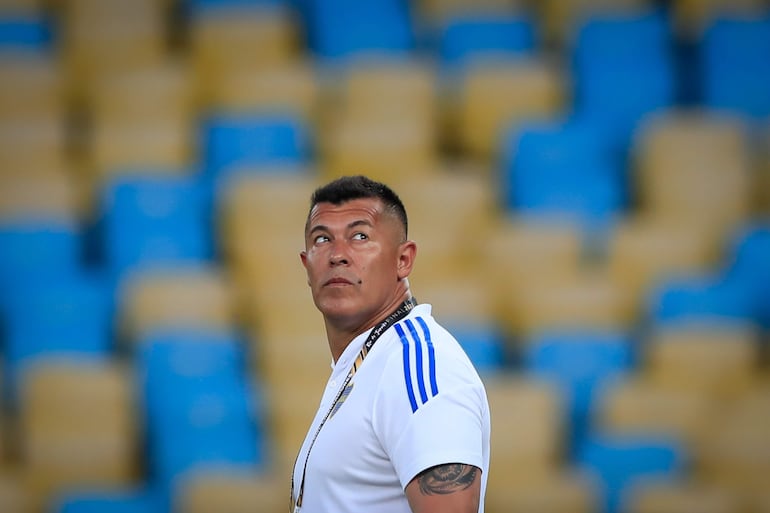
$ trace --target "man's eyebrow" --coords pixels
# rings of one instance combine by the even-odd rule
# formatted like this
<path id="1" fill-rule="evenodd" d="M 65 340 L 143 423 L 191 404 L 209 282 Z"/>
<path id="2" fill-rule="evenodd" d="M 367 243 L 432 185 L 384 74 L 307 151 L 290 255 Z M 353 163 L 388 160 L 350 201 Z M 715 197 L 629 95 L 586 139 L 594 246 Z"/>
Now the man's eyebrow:
<path id="1" fill-rule="evenodd" d="M 373 224 L 368 220 L 364 219 L 360 219 L 352 222 L 348 224 L 347 228 L 354 228 L 354 227 L 363 225 L 366 226 L 373 226 Z"/>
<path id="2" fill-rule="evenodd" d="M 371 221 L 364 219 L 358 219 L 348 224 L 346 228 L 349 229 L 359 226 L 373 226 L 373 222 L 372 224 Z M 318 232 L 329 232 L 330 230 L 328 226 L 324 225 L 313 225 L 308 232 L 309 235 Z"/>

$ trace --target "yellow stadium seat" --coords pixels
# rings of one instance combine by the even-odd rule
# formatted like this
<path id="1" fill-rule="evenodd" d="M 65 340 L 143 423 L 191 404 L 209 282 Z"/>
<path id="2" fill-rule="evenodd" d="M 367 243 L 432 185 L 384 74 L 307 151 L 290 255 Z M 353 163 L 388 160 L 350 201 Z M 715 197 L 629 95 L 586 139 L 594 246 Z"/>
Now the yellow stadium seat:
<path id="1" fill-rule="evenodd" d="M 635 143 L 636 175 L 640 206 L 643 212 L 668 219 L 696 222 L 710 230 L 717 242 L 722 243 L 722 237 L 746 220 L 751 211 L 752 195 L 752 180 L 747 136 L 739 119 L 725 115 L 694 111 L 671 111 L 651 118 L 643 124 Z"/>
<path id="2" fill-rule="evenodd" d="M 289 361 L 284 364 L 284 376 L 288 373 L 293 378 L 264 379 L 264 383 L 267 418 L 269 435 L 272 442 L 272 455 L 280 466 L 291 468 L 311 422 L 319 406 L 321 395 L 329 378 L 331 358 L 328 348 L 321 337 L 316 336 L 314 340 L 306 340 L 310 344 L 323 345 L 326 353 L 323 358 L 316 354 L 315 366 L 311 368 L 306 365 L 293 369 Z M 297 338 L 283 340 L 282 343 L 297 343 Z M 297 350 L 302 351 L 305 346 L 300 344 Z"/>
<path id="3" fill-rule="evenodd" d="M 312 125 L 316 124 L 319 114 L 319 99 L 321 88 L 316 72 L 309 60 L 294 59 L 290 62 L 272 65 L 258 70 L 240 67 L 222 75 L 212 87 L 207 98 L 202 99 L 203 103 L 220 112 L 291 112 Z"/>
<path id="4" fill-rule="evenodd" d="M 73 98 L 80 102 L 90 95 L 90 87 L 94 80 L 115 71 L 140 68 L 162 62 L 168 54 L 167 11 L 168 6 L 155 0 L 139 0 L 129 3 L 118 0 L 73 0 L 62 3 L 62 59 L 65 64 Z"/>
<path id="5" fill-rule="evenodd" d="M 508 314 L 507 319 L 512 329 L 525 337 L 543 329 L 580 329 L 625 330 L 636 320 L 632 299 L 629 293 L 618 286 L 603 272 L 590 269 L 584 269 L 570 279 L 562 280 L 548 280 L 514 295 L 511 301 L 511 310 Z"/>
<path id="6" fill-rule="evenodd" d="M 16 174 L 60 172 L 66 169 L 68 164 L 68 157 L 69 135 L 63 118 L 49 118 L 45 119 L 6 120 L 0 118 L 0 174 Z"/>
<path id="7" fill-rule="evenodd" d="M 505 132 L 523 122 L 535 119 L 550 118 L 561 113 L 566 103 L 567 84 L 559 68 L 542 59 L 534 58 L 523 58 L 498 62 L 481 62 L 470 67 L 456 86 L 457 90 L 441 103 L 446 110 L 448 138 L 461 150 L 472 156 L 485 160 L 493 160 L 499 156 L 500 141 Z"/>
<path id="8" fill-rule="evenodd" d="M 480 272 L 491 293 L 497 315 L 507 325 L 515 329 L 520 324 L 519 320 L 510 315 L 515 311 L 514 303 L 517 296 L 539 287 L 545 282 L 570 280 L 579 273 L 582 252 L 580 232 L 574 227 L 562 224 L 543 223 L 522 217 L 500 217 L 492 223 L 487 240 L 481 246 L 483 253 L 481 260 Z"/>
<path id="9" fill-rule="evenodd" d="M 438 170 L 433 174 L 388 181 L 400 195 L 409 216 L 409 238 L 417 242 L 417 256 L 411 279 L 415 286 L 440 284 L 454 276 L 472 274 L 477 268 L 477 263 L 496 212 L 493 207 L 494 199 L 490 183 L 481 176 L 464 173 L 452 173 Z"/>
<path id="10" fill-rule="evenodd" d="M 38 216 L 49 218 L 70 219 L 78 219 L 81 213 L 81 207 L 77 186 L 73 177 L 61 173 L 37 173 L 5 175 L 0 174 L 0 219 L 27 218 Z"/>
<path id="11" fill-rule="evenodd" d="M 760 506 L 767 507 L 767 477 L 770 473 L 770 439 L 767 435 L 770 431 L 770 382 L 766 375 L 763 381 L 756 381 L 753 386 L 731 401 L 726 402 L 704 438 L 704 442 L 693 470 L 695 474 L 715 483 L 721 484 L 735 490 L 752 502 L 757 502 L 757 511 L 763 511 Z"/>
<path id="12" fill-rule="evenodd" d="M 675 439 L 690 450 L 697 450 L 710 423 L 720 411 L 721 402 L 712 396 L 693 390 L 684 390 L 668 387 L 650 380 L 642 373 L 617 381 L 613 381 L 604 386 L 599 394 L 593 420 L 597 429 L 603 432 L 646 436 L 651 435 Z"/>
<path id="13" fill-rule="evenodd" d="M 744 502 L 741 496 L 730 489 L 720 486 L 696 481 L 689 479 L 669 479 L 664 480 L 658 479 L 642 479 L 630 485 L 630 489 L 623 499 L 623 511 L 629 513 L 732 513 L 746 511 Z"/>
<path id="14" fill-rule="evenodd" d="M 374 120 L 398 118 L 406 118 L 423 121 L 433 126 L 437 120 L 438 83 L 433 66 L 425 61 L 397 59 L 378 59 L 370 58 L 350 67 L 342 79 L 340 95 L 341 108 L 345 115 L 357 119 L 361 118 Z"/>
<path id="15" fill-rule="evenodd" d="M 469 323 L 473 325 L 493 325 L 496 321 L 496 314 L 490 293 L 484 282 L 474 275 L 450 275 L 444 280 L 431 281 L 423 284 L 418 279 L 410 280 L 412 291 L 418 301 L 428 303 L 433 306 L 433 315 L 441 322 L 445 324 L 450 323 Z"/>
<path id="16" fill-rule="evenodd" d="M 276 64 L 290 62 L 299 56 L 300 45 L 298 21 L 288 9 L 275 6 L 269 8 L 230 8 L 214 9 L 198 13 L 192 17 L 189 24 L 190 54 L 197 77 L 205 98 L 209 96 L 209 92 L 215 90 L 220 79 L 230 73 L 241 70 L 259 70 Z"/>
<path id="17" fill-rule="evenodd" d="M 488 489 L 485 504 L 485 511 L 489 513 L 593 513 L 599 509 L 599 490 L 595 483 L 589 476 L 564 469 L 558 469 L 540 479 L 525 482 L 507 481 Z M 490 472 L 490 481 L 495 478 Z"/>
<path id="18" fill-rule="evenodd" d="M 509 374 L 491 377 L 485 381 L 492 422 L 491 455 L 488 492 L 492 495 L 516 482 L 531 483 L 547 477 L 563 465 L 563 457 L 565 426 L 564 399 L 550 383 L 520 375 Z"/>
<path id="19" fill-rule="evenodd" d="M 72 487 L 105 488 L 135 483 L 139 476 L 139 445 L 137 416 L 133 386 L 128 369 L 115 362 L 81 360 L 76 357 L 71 359 L 61 358 L 40 358 L 25 368 L 21 381 L 19 419 L 22 450 L 21 462 L 24 486 L 34 506 L 42 507 L 59 493 Z"/>
<path id="20" fill-rule="evenodd" d="M 39 55 L 12 56 L 3 54 L 0 58 L 0 118 L 7 121 L 16 120 L 43 119 L 61 119 L 65 112 L 65 91 L 61 65 L 56 59 Z"/>
<path id="21" fill-rule="evenodd" d="M 418 176 L 426 174 L 435 168 L 438 158 L 435 127 L 422 121 L 405 118 L 369 119 L 343 116 L 330 122 L 323 129 L 326 134 L 321 144 L 319 164 L 324 178 L 331 179 L 344 175 L 365 174 L 373 179 L 388 182 L 406 176 Z"/>
<path id="22" fill-rule="evenodd" d="M 299 253 L 304 247 L 304 227 L 309 210 L 311 194 L 320 183 L 312 169 L 266 168 L 250 172 L 239 173 L 226 183 L 222 195 L 222 206 L 218 221 L 225 259 L 229 268 L 236 274 L 256 275 L 260 279 L 279 279 L 283 272 L 278 272 L 276 266 L 286 269 L 301 268 Z M 277 241 L 287 242 L 279 245 Z"/>
<path id="23" fill-rule="evenodd" d="M 284 511 L 288 503 L 287 475 L 261 472 L 254 469 L 234 466 L 207 466 L 192 471 L 184 477 L 175 495 L 175 511 L 182 513 L 209 513 L 215 511 L 219 513 L 248 513 L 257 511 L 274 512 Z"/>
<path id="24" fill-rule="evenodd" d="M 182 64 L 169 62 L 143 68 L 117 71 L 94 82 L 89 100 L 90 124 L 89 138 L 85 149 L 93 182 L 97 187 L 116 174 L 128 172 L 179 173 L 184 172 L 192 162 L 195 152 L 194 98 L 195 92 L 191 84 L 189 73 Z"/>
<path id="25" fill-rule="evenodd" d="M 122 336 L 132 342 L 138 342 L 149 332 L 156 329 L 173 328 L 204 329 L 230 329 L 238 322 L 237 299 L 233 286 L 225 270 L 215 266 L 191 266 L 169 268 L 142 270 L 129 274 L 121 285 L 119 313 Z"/>
<path id="26" fill-rule="evenodd" d="M 438 125 L 437 85 L 433 67 L 424 61 L 372 57 L 353 62 L 345 73 L 329 87 L 319 129 L 319 147 L 323 172 L 328 177 L 364 173 L 374 178 L 388 182 L 429 172 L 437 165 Z"/>
<path id="27" fill-rule="evenodd" d="M 28 503 L 30 502 L 27 496 L 23 483 L 20 468 L 16 467 L 7 466 L 0 469 L 0 511 L 7 513 L 28 513 L 30 509 Z"/>
<path id="28" fill-rule="evenodd" d="M 708 270 L 716 266 L 719 260 L 721 248 L 716 245 L 707 227 L 694 223 L 665 222 L 661 220 L 642 216 L 634 218 L 628 217 L 619 221 L 609 239 L 606 257 L 606 264 L 611 278 L 631 294 L 635 301 L 637 312 L 642 307 L 642 303 L 652 288 L 661 281 L 674 276 Z"/>
<path id="29" fill-rule="evenodd" d="M 759 371 L 759 346 L 756 330 L 751 326 L 716 321 L 711 323 L 654 328 L 647 341 L 643 353 L 645 371 L 652 379 L 666 386 L 703 392 L 719 397 L 730 397 L 750 386 Z"/>

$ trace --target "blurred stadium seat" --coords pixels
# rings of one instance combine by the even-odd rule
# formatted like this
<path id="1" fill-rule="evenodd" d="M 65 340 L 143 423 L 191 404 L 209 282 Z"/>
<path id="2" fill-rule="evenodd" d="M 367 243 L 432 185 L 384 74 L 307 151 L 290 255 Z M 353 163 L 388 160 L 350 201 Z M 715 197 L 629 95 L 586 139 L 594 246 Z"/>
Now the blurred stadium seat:
<path id="1" fill-rule="evenodd" d="M 623 511 L 630 513 L 679 513 L 687 511 L 696 511 L 704 513 L 727 513 L 745 510 L 745 505 L 736 494 L 727 488 L 708 484 L 683 480 L 659 480 L 650 479 L 649 482 L 641 482 L 632 486 L 622 501 L 623 505 Z"/>
<path id="2" fill-rule="evenodd" d="M 602 383 L 596 390 L 595 408 L 592 414 L 591 423 L 593 431 L 612 435 L 629 436 L 658 436 L 674 441 L 696 459 L 705 442 L 707 432 L 720 411 L 722 400 L 708 395 L 707 391 L 677 387 L 651 379 L 646 370 L 636 373 L 630 373 L 618 380 Z"/>
<path id="3" fill-rule="evenodd" d="M 223 465 L 199 469 L 184 480 L 177 497 L 177 510 L 181 513 L 208 513 L 212 511 L 223 513 L 246 513 L 256 511 L 281 511 L 286 505 L 285 477 L 265 473 L 253 468 Z"/>
<path id="4" fill-rule="evenodd" d="M 491 440 L 491 453 L 497 456 L 491 459 L 487 494 L 490 502 L 497 503 L 496 495 L 509 496 L 507 490 L 518 484 L 523 486 L 545 481 L 560 469 L 565 457 L 563 439 L 567 421 L 564 401 L 557 387 L 545 380 L 521 375 L 503 374 L 487 378 L 485 383 L 492 417 L 492 429 L 497 435 Z"/>
<path id="5" fill-rule="evenodd" d="M 39 360 L 25 371 L 20 389 L 21 462 L 25 489 L 35 511 L 42 511 L 60 494 L 72 489 L 86 487 L 97 490 L 133 485 L 139 478 L 139 427 L 136 422 L 135 398 L 129 372 L 124 366 L 104 359 L 95 359 L 53 357 Z"/>
<path id="6" fill-rule="evenodd" d="M 185 264 L 178 262 L 171 266 L 150 268 L 133 272 L 125 278 L 118 293 L 120 301 L 117 305 L 121 337 L 131 344 L 139 344 L 142 336 L 153 330 L 183 326 L 194 330 L 227 329 L 237 324 L 237 314 L 235 293 L 232 284 L 223 269 L 210 265 Z"/>
<path id="7" fill-rule="evenodd" d="M 469 66 L 457 80 L 452 90 L 446 92 L 443 102 L 448 119 L 447 138 L 463 152 L 473 157 L 493 161 L 498 158 L 503 133 L 526 121 L 551 118 L 562 112 L 566 105 L 568 84 L 562 70 L 537 54 L 533 56 L 490 62 L 486 60 Z"/>
<path id="8" fill-rule="evenodd" d="M 307 40 L 307 48 L 320 60 L 334 63 L 368 55 L 388 54 L 405 55 L 415 47 L 415 35 L 408 3 L 402 0 L 373 0 L 364 4 L 347 0 L 304 0 L 299 2 L 303 25 Z"/>
<path id="9" fill-rule="evenodd" d="M 720 248 L 709 232 L 708 228 L 695 221 L 683 221 L 668 220 L 644 214 L 640 216 L 625 216 L 611 227 L 606 245 L 605 262 L 611 279 L 630 295 L 633 302 L 635 314 L 640 317 L 645 313 L 646 301 L 653 289 L 666 280 L 695 272 L 704 273 L 718 265 L 721 254 Z"/>
<path id="10" fill-rule="evenodd" d="M 439 37 L 438 57 L 442 66 L 453 71 L 461 70 L 470 62 L 491 57 L 515 57 L 521 55 L 532 54 L 539 45 L 536 26 L 531 18 L 522 14 L 506 16 L 500 13 L 480 13 L 471 13 L 459 14 L 447 19 Z"/>
<path id="11" fill-rule="evenodd" d="M 208 260 L 214 255 L 213 238 L 206 214 L 206 207 L 201 186 L 191 176 L 155 175 L 131 175 L 117 176 L 104 187 L 100 203 L 99 236 L 103 260 L 108 270 L 117 281 L 127 273 L 140 267 L 167 264 L 180 261 L 195 262 Z"/>
<path id="12" fill-rule="evenodd" d="M 660 476 L 674 478 L 687 471 L 687 456 L 678 445 L 662 437 L 619 435 L 596 435 L 580 444 L 576 458 L 578 468 L 595 476 L 599 480 L 600 510 L 604 513 L 617 513 L 621 511 L 623 496 L 631 486 L 640 479 Z"/>
<path id="13" fill-rule="evenodd" d="M 701 224 L 709 230 L 716 244 L 724 244 L 724 237 L 743 223 L 751 211 L 751 192 L 753 184 L 748 136 L 745 125 L 733 115 L 703 110 L 671 110 L 649 117 L 641 124 L 633 142 L 633 148 L 636 170 L 635 176 L 637 196 L 640 210 L 674 224 L 678 220 Z"/>
<path id="14" fill-rule="evenodd" d="M 710 322 L 703 319 L 699 323 L 653 327 L 641 351 L 645 373 L 652 379 L 668 387 L 699 392 L 718 398 L 729 398 L 751 386 L 758 374 L 760 361 L 760 350 L 758 334 L 752 324 L 732 323 L 714 319 Z"/>
<path id="15" fill-rule="evenodd" d="M 607 131 L 605 136 L 621 152 L 625 151 L 632 137 L 636 124 L 647 114 L 673 106 L 679 93 L 673 53 L 673 40 L 667 18 L 657 10 L 646 13 L 605 13 L 600 11 L 586 18 L 576 30 L 575 37 L 568 49 L 574 83 L 573 107 L 577 116 L 602 125 Z"/>
<path id="16" fill-rule="evenodd" d="M 578 121 L 552 121 L 544 122 L 521 123 L 505 134 L 502 144 L 502 166 L 500 184 L 503 194 L 501 200 L 506 208 L 529 217 L 538 216 L 560 219 L 582 225 L 588 230 L 612 223 L 613 219 L 621 216 L 627 204 L 626 182 L 620 161 L 605 134 L 598 126 Z"/>
<path id="17" fill-rule="evenodd" d="M 571 454 L 579 446 L 592 427 L 592 418 L 597 407 L 597 396 L 599 390 L 634 370 L 635 366 L 632 341 L 628 335 L 621 332 L 599 331 L 576 331 L 566 332 L 540 332 L 527 339 L 522 357 L 522 362 L 525 372 L 537 378 L 551 382 L 557 387 L 564 400 L 567 417 L 567 451 Z"/>
<path id="18" fill-rule="evenodd" d="M 710 108 L 735 112 L 751 120 L 760 120 L 770 115 L 770 64 L 766 58 L 770 48 L 770 16 L 766 12 L 761 14 L 737 16 L 715 16 L 706 29 L 699 45 L 699 57 L 703 75 L 701 79 L 703 103 Z"/>

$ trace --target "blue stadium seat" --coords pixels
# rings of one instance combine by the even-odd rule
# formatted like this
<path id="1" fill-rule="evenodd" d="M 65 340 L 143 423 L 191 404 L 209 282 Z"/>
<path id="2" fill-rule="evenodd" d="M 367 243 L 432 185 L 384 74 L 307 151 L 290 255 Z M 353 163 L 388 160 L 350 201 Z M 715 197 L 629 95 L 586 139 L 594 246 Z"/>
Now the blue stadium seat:
<path id="1" fill-rule="evenodd" d="M 710 108 L 724 109 L 739 113 L 750 119 L 759 120 L 770 116 L 770 33 L 770 15 L 759 18 L 717 18 L 707 29 L 699 45 L 699 64 L 702 71 L 700 83 L 702 88 L 703 103 Z"/>
<path id="2" fill-rule="evenodd" d="M 0 222 L 0 283 L 4 291 L 14 283 L 33 277 L 42 276 L 48 277 L 66 275 L 78 269 L 82 262 L 82 238 L 78 225 L 73 221 L 62 219 L 20 219 Z"/>
<path id="3" fill-rule="evenodd" d="M 526 341 L 523 357 L 523 368 L 533 376 L 551 381 L 557 385 L 566 401 L 566 406 L 569 417 L 569 449 L 574 450 L 590 430 L 596 396 L 601 387 L 634 369 L 633 345 L 629 336 L 623 333 L 609 332 L 559 332 L 543 332 Z"/>
<path id="4" fill-rule="evenodd" d="M 726 281 L 751 289 L 758 323 L 765 329 L 770 329 L 770 218 L 750 223 L 736 234 L 735 241 L 730 249 L 725 276 Z"/>
<path id="5" fill-rule="evenodd" d="M 102 276 L 91 273 L 74 274 L 59 279 L 27 284 L 15 294 L 6 311 L 5 331 L 6 385 L 12 401 L 15 397 L 18 376 L 24 364 L 37 357 L 62 354 L 91 357 L 109 357 L 112 353 L 112 292 L 107 281 Z"/>
<path id="6" fill-rule="evenodd" d="M 69 493 L 57 501 L 52 513 L 167 513 L 167 509 L 154 493 L 148 490 L 142 489 L 137 490 L 115 491 L 83 491 L 75 493 Z"/>
<path id="7" fill-rule="evenodd" d="M 537 45 L 537 38 L 534 22 L 526 16 L 511 16 L 475 14 L 452 17 L 446 24 L 440 36 L 438 52 L 438 56 L 443 65 L 455 68 L 461 68 L 467 63 L 477 58 L 487 56 L 514 56 L 533 53 Z"/>
<path id="8" fill-rule="evenodd" d="M 755 303 L 754 288 L 750 280 L 731 280 L 721 273 L 705 275 L 671 278 L 662 282 L 654 288 L 648 298 L 648 312 L 650 322 L 665 324 L 670 323 L 695 322 L 719 319 L 726 321 L 754 322 L 757 318 L 757 307 Z"/>
<path id="9" fill-rule="evenodd" d="M 309 49 L 321 60 L 333 61 L 340 60 L 371 52 L 405 56 L 415 47 L 415 37 L 410 9 L 410 2 L 406 0 L 370 0 L 366 2 L 355 0 L 298 0 L 296 3 L 303 18 Z"/>
<path id="10" fill-rule="evenodd" d="M 265 461 L 266 450 L 258 397 L 253 387 L 248 383 L 242 345 L 234 334 L 213 332 L 192 332 L 181 330 L 153 333 L 140 342 L 136 363 L 147 433 L 147 454 L 150 473 L 154 483 L 170 492 L 177 477 L 197 465 L 208 463 L 229 463 L 259 465 Z"/>
<path id="11" fill-rule="evenodd" d="M 526 214 L 553 216 L 568 216 L 590 225 L 610 219 L 625 208 L 627 201 L 626 185 L 620 160 L 613 148 L 607 141 L 606 134 L 600 125 L 582 120 L 533 122 L 507 132 L 503 144 L 503 158 L 501 182 L 502 200 L 507 209 Z"/>
<path id="12" fill-rule="evenodd" d="M 213 254 L 213 236 L 207 223 L 204 199 L 201 188 L 191 177 L 156 176 L 152 177 L 126 175 L 115 179 L 106 187 L 101 208 L 100 233 L 103 255 L 107 268 L 115 279 L 120 279 L 126 271 L 139 266 L 171 263 L 181 261 L 195 262 L 209 259 Z"/>
<path id="13" fill-rule="evenodd" d="M 52 42 L 52 29 L 49 22 L 44 18 L 40 16 L 26 16 L 18 15 L 12 16 L 0 14 L 0 50 L 5 51 L 13 51 L 17 50 L 28 51 L 46 51 L 50 49 Z"/>
<path id="14" fill-rule="evenodd" d="M 576 461 L 578 467 L 591 473 L 598 478 L 603 500 L 602 513 L 619 513 L 623 495 L 637 479 L 656 477 L 677 477 L 687 472 L 687 455 L 682 448 L 670 440 L 661 438 L 650 438 L 614 435 L 595 435 L 590 439 L 585 441 L 578 450 Z"/>
<path id="15" fill-rule="evenodd" d="M 468 355 L 479 373 L 483 375 L 494 374 L 503 370 L 506 363 L 505 346 L 502 332 L 496 326 L 489 324 L 481 324 L 466 322 L 454 322 L 450 321 L 447 326 Z"/>
<path id="16" fill-rule="evenodd" d="M 49 280 L 55 280 L 77 273 L 83 263 L 84 243 L 81 231 L 74 221 L 63 219 L 19 219 L 0 222 L 0 320 L 18 291 L 39 283 L 44 284 Z"/>
<path id="17" fill-rule="evenodd" d="M 592 15 L 578 29 L 574 46 L 568 50 L 571 54 L 574 85 L 574 108 L 577 115 L 606 124 L 619 149 L 626 150 L 635 126 L 644 115 L 659 109 L 672 106 L 677 99 L 679 88 L 674 59 L 673 40 L 667 18 L 658 11 L 643 15 Z"/>
<path id="18" fill-rule="evenodd" d="M 273 171 L 278 168 L 291 172 L 298 172 L 311 156 L 312 144 L 309 129 L 299 117 L 294 115 L 264 114 L 241 114 L 237 115 L 211 115 L 201 126 L 201 142 L 203 173 L 202 181 L 205 204 L 208 210 L 216 209 L 223 190 L 232 176 L 239 172 L 259 173 L 261 169 Z"/>

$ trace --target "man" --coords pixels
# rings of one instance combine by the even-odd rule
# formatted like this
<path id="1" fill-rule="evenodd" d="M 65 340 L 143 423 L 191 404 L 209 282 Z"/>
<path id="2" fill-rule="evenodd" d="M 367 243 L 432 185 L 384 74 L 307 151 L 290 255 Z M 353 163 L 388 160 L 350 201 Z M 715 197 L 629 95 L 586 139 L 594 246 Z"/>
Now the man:
<path id="1" fill-rule="evenodd" d="M 482 513 L 489 460 L 490 421 L 485 389 L 472 364 L 455 339 L 432 317 L 430 304 L 416 304 L 407 281 L 416 258 L 416 243 L 407 239 L 408 218 L 401 200 L 388 186 L 361 176 L 340 178 L 314 191 L 305 228 L 305 250 L 300 253 L 316 307 L 322 313 L 332 358 L 332 372 L 318 410 L 296 460 L 292 478 L 292 510 L 307 513 Z"/>

